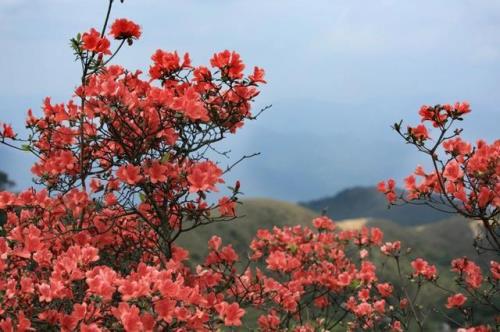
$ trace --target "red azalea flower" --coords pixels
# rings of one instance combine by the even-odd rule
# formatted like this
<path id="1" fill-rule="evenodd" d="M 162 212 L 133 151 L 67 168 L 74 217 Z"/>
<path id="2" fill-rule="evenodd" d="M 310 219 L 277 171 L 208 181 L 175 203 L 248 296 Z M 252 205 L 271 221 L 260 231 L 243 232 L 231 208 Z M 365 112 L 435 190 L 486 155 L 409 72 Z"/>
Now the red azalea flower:
<path id="1" fill-rule="evenodd" d="M 129 20 L 123 18 L 121 19 L 116 19 L 111 27 L 110 35 L 114 37 L 115 39 L 120 40 L 132 38 L 137 39 L 141 36 L 141 30 L 139 25 Z"/>
<path id="2" fill-rule="evenodd" d="M 117 178 L 121 180 L 121 181 L 130 185 L 134 185 L 140 181 L 142 180 L 142 176 L 140 174 L 140 167 L 129 164 L 121 166 L 117 171 L 116 174 Z"/>
<path id="3" fill-rule="evenodd" d="M 467 297 L 465 296 L 461 293 L 458 293 L 449 297 L 448 296 L 446 307 L 449 309 L 454 308 L 458 308 L 462 306 L 467 300 Z"/>
<path id="4" fill-rule="evenodd" d="M 82 35 L 82 39 L 83 43 L 82 48 L 85 50 L 98 53 L 107 54 L 111 54 L 110 49 L 109 51 L 110 43 L 107 38 L 101 36 L 99 32 L 93 28 L 86 32 Z"/>

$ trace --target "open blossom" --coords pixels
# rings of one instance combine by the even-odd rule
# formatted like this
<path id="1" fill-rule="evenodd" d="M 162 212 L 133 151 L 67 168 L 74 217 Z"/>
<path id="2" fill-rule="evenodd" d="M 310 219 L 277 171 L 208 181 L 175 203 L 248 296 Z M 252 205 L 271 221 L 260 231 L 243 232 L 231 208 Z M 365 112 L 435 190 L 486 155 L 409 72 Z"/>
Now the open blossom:
<path id="1" fill-rule="evenodd" d="M 219 53 L 214 54 L 210 62 L 212 66 L 221 69 L 225 75 L 232 79 L 237 79 L 242 77 L 245 66 L 241 60 L 240 55 L 233 51 L 226 50 Z M 260 77 L 264 73 L 257 73 L 256 79 Z"/>
<path id="2" fill-rule="evenodd" d="M 373 305 L 374 310 L 380 314 L 384 314 L 386 307 L 386 301 L 383 299 L 376 301 Z"/>
<path id="3" fill-rule="evenodd" d="M 373 312 L 373 308 L 369 303 L 363 302 L 359 304 L 358 304 L 356 308 L 354 309 L 354 313 L 358 316 L 368 316 Z"/>
<path id="4" fill-rule="evenodd" d="M 16 195 L 12 193 L 5 191 L 0 191 L 0 209 L 3 209 L 15 203 L 16 199 Z"/>
<path id="5" fill-rule="evenodd" d="M 219 211 L 222 217 L 223 216 L 232 217 L 236 216 L 235 206 L 236 204 L 234 201 L 229 198 L 225 196 L 226 197 L 221 198 L 218 203 L 219 205 Z"/>
<path id="6" fill-rule="evenodd" d="M 387 242 L 383 245 L 380 248 L 383 254 L 388 255 L 386 256 L 399 255 L 401 248 L 401 243 L 400 241 L 396 241 L 394 242 Z"/>
<path id="7" fill-rule="evenodd" d="M 485 186 L 481 187 L 477 200 L 479 208 L 484 208 L 494 199 L 495 195 L 495 193 L 487 187 Z"/>
<path id="8" fill-rule="evenodd" d="M 115 283 L 117 278 L 117 273 L 108 267 L 104 266 L 99 266 L 86 273 L 86 281 L 89 287 L 88 292 L 102 297 L 105 299 L 110 300 L 112 296 L 116 289 Z"/>
<path id="9" fill-rule="evenodd" d="M 361 267 L 358 272 L 357 277 L 367 284 L 368 284 L 377 280 L 376 270 L 376 266 L 371 262 L 364 260 L 363 260 L 361 264 Z"/>
<path id="10" fill-rule="evenodd" d="M 416 189 L 416 179 L 414 175 L 410 175 L 404 179 L 405 185 L 405 189 L 411 192 L 415 191 Z"/>
<path id="11" fill-rule="evenodd" d="M 400 321 L 394 321 L 391 325 L 391 332 L 404 332 L 403 327 Z"/>
<path id="12" fill-rule="evenodd" d="M 208 243 L 208 245 L 209 249 L 213 250 L 218 251 L 218 250 L 222 243 L 222 239 L 220 237 L 213 235 L 215 236 L 212 236 Z"/>
<path id="13" fill-rule="evenodd" d="M 325 216 L 320 217 L 316 218 L 313 221 L 313 225 L 319 230 L 323 230 L 332 231 L 335 227 L 335 225 L 333 221 L 329 218 Z"/>
<path id="14" fill-rule="evenodd" d="M 3 123 L 5 124 L 2 124 L 3 129 L 0 133 L 0 137 L 9 138 L 14 138 L 16 135 L 14 131 L 10 125 Z"/>
<path id="15" fill-rule="evenodd" d="M 388 297 L 392 294 L 393 290 L 393 288 L 391 284 L 387 283 L 380 283 L 382 284 L 377 284 L 376 288 L 382 297 Z"/>
<path id="16" fill-rule="evenodd" d="M 464 174 L 460 167 L 460 166 L 457 161 L 453 160 L 446 165 L 443 175 L 447 180 L 452 181 L 456 181 L 461 180 Z"/>
<path id="17" fill-rule="evenodd" d="M 146 168 L 145 172 L 148 176 L 151 182 L 154 183 L 158 183 L 167 181 L 168 177 L 168 166 L 164 165 L 159 161 L 156 160 L 152 162 L 150 166 Z"/>
<path id="18" fill-rule="evenodd" d="M 353 277 L 351 273 L 347 272 L 343 272 L 338 275 L 337 284 L 342 287 L 345 287 L 350 285 L 353 279 Z"/>
<path id="19" fill-rule="evenodd" d="M 161 79 L 173 73 L 182 69 L 191 67 L 191 61 L 188 53 L 184 53 L 183 62 L 180 62 L 180 58 L 177 52 L 169 52 L 159 49 L 152 55 L 153 65 L 149 68 L 149 73 L 152 79 Z"/>
<path id="20" fill-rule="evenodd" d="M 461 293 L 458 293 L 448 297 L 446 307 L 449 309 L 454 308 L 458 308 L 462 306 L 467 301 L 467 297 L 465 296 Z"/>
<path id="21" fill-rule="evenodd" d="M 460 137 L 455 137 L 457 138 L 447 140 L 443 142 L 443 148 L 444 148 L 446 152 L 452 153 L 454 155 L 464 155 L 469 154 L 472 150 L 471 144 L 462 140 Z"/>
<path id="22" fill-rule="evenodd" d="M 116 174 L 117 178 L 126 183 L 130 185 L 132 185 L 136 184 L 142 180 L 142 176 L 140 174 L 140 168 L 139 166 L 135 166 L 131 164 L 121 166 L 117 171 Z"/>
<path id="23" fill-rule="evenodd" d="M 184 93 L 184 95 L 175 99 L 174 103 L 172 104 L 172 108 L 186 115 L 186 117 L 194 121 L 197 120 L 205 121 L 209 121 L 210 119 L 208 112 L 203 103 L 200 99 L 198 92 L 193 88 L 188 88 Z"/>
<path id="24" fill-rule="evenodd" d="M 397 195 L 395 191 L 395 183 L 396 183 L 394 179 L 389 179 L 387 182 L 383 181 L 379 182 L 377 186 L 377 190 L 380 192 L 384 193 L 389 203 L 394 203 L 397 199 Z"/>
<path id="25" fill-rule="evenodd" d="M 120 19 L 116 19 L 112 25 L 110 33 L 115 39 L 126 39 L 133 38 L 138 39 L 141 35 L 141 30 L 139 25 L 127 19 L 124 18 Z"/>
<path id="26" fill-rule="evenodd" d="M 429 135 L 427 130 L 425 126 L 421 124 L 415 127 L 408 127 L 408 133 L 417 140 L 423 141 L 429 138 Z"/>
<path id="27" fill-rule="evenodd" d="M 454 106 L 455 111 L 459 113 L 460 114 L 465 114 L 471 112 L 470 105 L 468 102 L 456 102 Z"/>
<path id="28" fill-rule="evenodd" d="M 414 276 L 422 276 L 427 279 L 430 280 L 435 279 L 437 276 L 437 270 L 435 266 L 430 264 L 422 258 L 418 258 L 411 262 L 411 265 L 414 271 Z"/>
<path id="29" fill-rule="evenodd" d="M 274 270 L 288 272 L 298 268 L 300 265 L 300 261 L 288 254 L 281 251 L 275 251 L 270 254 L 266 261 L 269 269 Z"/>
<path id="30" fill-rule="evenodd" d="M 139 308 L 138 309 L 135 305 L 129 306 L 129 304 L 125 302 L 121 302 L 118 307 L 113 309 L 113 315 L 122 323 L 124 327 L 127 332 L 138 331 L 144 331 L 145 327 L 141 319 Z"/>
<path id="31" fill-rule="evenodd" d="M 454 259 L 451 263 L 452 271 L 458 273 L 465 279 L 465 283 L 471 288 L 476 289 L 480 287 L 483 281 L 483 277 L 481 269 L 477 264 L 465 257 L 463 258 Z"/>
<path id="32" fill-rule="evenodd" d="M 249 75 L 249 79 L 253 82 L 258 83 L 266 83 L 266 81 L 264 79 L 265 73 L 264 69 L 260 68 L 256 66 L 255 68 L 254 66 L 254 70 L 253 74 Z"/>
<path id="33" fill-rule="evenodd" d="M 225 302 L 223 302 L 215 306 L 217 310 L 218 310 L 219 314 L 224 321 L 225 326 L 241 326 L 241 318 L 245 314 L 245 310 L 241 308 L 238 303 L 233 303 L 229 304 Z"/>
<path id="34" fill-rule="evenodd" d="M 433 124 L 434 127 L 438 127 L 446 123 L 449 117 L 449 113 L 446 109 L 451 109 L 451 106 L 447 105 L 440 106 L 438 105 L 434 107 L 425 105 L 421 107 L 419 112 L 422 122 L 429 121 Z"/>
<path id="35" fill-rule="evenodd" d="M 278 329 L 280 321 L 280 317 L 273 311 L 272 311 L 267 315 L 263 315 L 259 317 L 258 321 L 259 327 L 265 330 L 271 330 L 273 331 Z"/>
<path id="36" fill-rule="evenodd" d="M 86 32 L 82 36 L 83 45 L 82 46 L 85 50 L 98 53 L 107 54 L 111 54 L 110 49 L 109 51 L 110 44 L 109 40 L 105 37 L 101 37 L 100 33 L 93 28 Z"/>
<path id="37" fill-rule="evenodd" d="M 222 174 L 222 170 L 215 165 L 212 161 L 207 161 L 195 164 L 191 169 L 187 178 L 190 185 L 189 192 L 207 191 L 209 190 L 216 191 L 215 185 L 218 183 L 222 183 L 223 181 L 220 177 Z"/>
<path id="38" fill-rule="evenodd" d="M 45 283 L 38 286 L 39 295 L 40 293 L 39 300 L 42 301 L 51 302 L 52 300 L 52 294 L 51 290 L 50 285 L 49 285 Z"/>

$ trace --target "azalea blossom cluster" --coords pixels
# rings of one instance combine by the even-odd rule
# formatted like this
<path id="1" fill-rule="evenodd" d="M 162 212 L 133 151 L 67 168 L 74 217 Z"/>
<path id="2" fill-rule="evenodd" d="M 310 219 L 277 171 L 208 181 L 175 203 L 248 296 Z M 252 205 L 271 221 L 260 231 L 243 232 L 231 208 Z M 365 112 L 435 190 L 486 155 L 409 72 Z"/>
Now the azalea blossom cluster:
<path id="1" fill-rule="evenodd" d="M 405 133 L 400 123 L 394 124 L 394 129 L 401 135 L 406 142 L 412 144 L 421 152 L 428 155 L 433 166 L 431 171 L 426 171 L 422 166 L 418 166 L 413 174 L 409 175 L 405 180 L 406 193 L 401 194 L 397 193 L 395 180 L 382 181 L 377 188 L 384 193 L 391 204 L 396 204 L 400 201 L 405 202 L 422 202 L 441 210 L 459 213 L 468 218 L 481 221 L 485 229 L 485 237 L 487 241 L 487 247 L 500 251 L 500 232 L 497 221 L 500 209 L 500 139 L 489 144 L 483 140 L 478 140 L 475 146 L 460 137 L 462 130 L 454 127 L 455 121 L 462 120 L 463 116 L 471 112 L 469 104 L 465 102 L 451 105 L 422 106 L 419 112 L 422 124 L 415 127 L 408 127 Z M 436 135 L 432 137 L 424 124 L 429 121 L 436 129 Z"/>
<path id="2" fill-rule="evenodd" d="M 258 293 L 265 296 L 256 298 L 253 304 L 265 312 L 257 321 L 263 331 L 281 331 L 285 330 L 304 331 L 328 330 L 340 325 L 351 330 L 398 327 L 402 324 L 396 319 L 391 317 L 395 311 L 389 307 L 387 299 L 392 293 L 393 288 L 391 284 L 381 282 L 376 273 L 376 267 L 369 259 L 367 249 L 380 246 L 384 235 L 378 228 L 344 231 L 337 229 L 333 221 L 325 217 L 318 217 L 313 221 L 316 231 L 301 226 L 278 228 L 271 230 L 260 230 L 251 244 L 252 260 L 263 262 L 267 268 L 257 279 L 262 288 Z M 355 250 L 360 261 L 357 265 L 352 255 L 348 254 L 349 250 Z"/>
<path id="3" fill-rule="evenodd" d="M 57 326 L 63 331 L 100 331 L 124 329 L 128 331 L 151 331 L 160 329 L 211 330 L 211 326 L 225 325 L 229 326 L 240 325 L 239 316 L 233 312 L 237 303 L 228 303 L 230 296 L 224 297 L 218 291 L 225 286 L 211 271 L 200 267 L 194 272 L 185 265 L 187 251 L 174 246 L 172 257 L 164 265 L 144 256 L 139 264 L 117 267 L 110 263 L 110 244 L 120 247 L 121 243 L 109 233 L 91 236 L 87 232 L 73 233 L 64 222 L 67 217 L 66 207 L 60 199 L 51 199 L 44 193 L 23 192 L 11 204 L 26 207 L 27 202 L 31 208 L 23 208 L 21 217 L 13 212 L 8 212 L 8 220 L 5 226 L 8 235 L 0 239 L 1 265 L 0 264 L 2 298 L 0 328 L 4 331 L 25 330 L 47 330 Z M 125 254 L 134 255 L 134 247 Z M 122 242 L 127 240 L 124 233 Z"/>

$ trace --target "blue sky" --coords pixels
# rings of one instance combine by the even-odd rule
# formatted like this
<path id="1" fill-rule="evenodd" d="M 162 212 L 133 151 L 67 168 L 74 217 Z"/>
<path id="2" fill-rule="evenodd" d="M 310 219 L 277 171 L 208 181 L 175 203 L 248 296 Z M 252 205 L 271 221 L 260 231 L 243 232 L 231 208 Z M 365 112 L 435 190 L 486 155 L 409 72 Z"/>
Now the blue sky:
<path id="1" fill-rule="evenodd" d="M 400 141 L 389 125 L 403 118 L 414 123 L 418 121 L 416 112 L 421 104 L 443 103 L 466 99 L 472 104 L 473 112 L 464 124 L 466 139 L 484 137 L 490 141 L 498 137 L 500 93 L 500 2 L 447 0 L 439 1 L 344 1 L 322 0 L 307 1 L 281 0 L 126 0 L 124 4 L 116 3 L 113 17 L 127 17 L 141 24 L 144 38 L 118 55 L 116 62 L 132 69 L 149 67 L 149 56 L 157 49 L 189 51 L 195 64 L 206 64 L 214 52 L 225 49 L 237 50 L 250 68 L 257 65 L 266 69 L 268 83 L 257 100 L 256 109 L 272 103 L 273 108 L 248 125 L 221 148 L 230 148 L 235 159 L 242 155 L 259 151 L 263 154 L 234 169 L 229 179 L 240 179 L 247 196 L 261 196 L 292 200 L 305 200 L 333 194 L 343 188 L 355 185 L 371 185 L 390 176 L 401 178 L 423 159 L 418 154 Z M 100 26 L 105 10 L 106 0 L 1 0 L 0 5 L 0 73 L 0 121 L 11 123 L 21 132 L 27 108 L 39 111 L 44 96 L 52 96 L 55 101 L 68 100 L 78 79 L 79 69 L 68 46 L 68 40 L 78 32 Z M 0 148 L 0 169 L 7 171 L 21 188 L 29 185 L 30 158 L 21 153 Z"/>

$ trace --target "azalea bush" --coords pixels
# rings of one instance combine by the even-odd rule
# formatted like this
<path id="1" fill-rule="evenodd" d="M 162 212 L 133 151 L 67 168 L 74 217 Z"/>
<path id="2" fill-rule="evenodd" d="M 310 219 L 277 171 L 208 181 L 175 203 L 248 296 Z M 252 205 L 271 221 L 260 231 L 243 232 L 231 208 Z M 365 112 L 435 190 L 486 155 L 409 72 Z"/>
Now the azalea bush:
<path id="1" fill-rule="evenodd" d="M 422 166 L 418 166 L 414 173 L 405 179 L 406 192 L 397 195 L 395 180 L 379 183 L 379 190 L 383 192 L 391 204 L 403 202 L 427 205 L 439 210 L 452 213 L 457 213 L 467 218 L 479 221 L 483 231 L 482 236 L 477 239 L 475 246 L 480 250 L 490 250 L 498 253 L 500 249 L 500 232 L 498 220 L 500 209 L 500 139 L 489 144 L 483 140 L 478 140 L 475 146 L 461 138 L 462 129 L 455 126 L 457 121 L 461 121 L 471 111 L 470 106 L 467 102 L 458 102 L 454 105 L 448 104 L 431 106 L 423 105 L 419 112 L 422 124 L 404 129 L 401 122 L 397 123 L 393 127 L 406 143 L 413 145 L 418 151 L 427 156 L 432 165 L 432 170 L 426 171 Z M 435 135 L 431 137 L 428 129 L 424 124 L 429 122 L 435 129 Z"/>
<path id="2" fill-rule="evenodd" d="M 499 292 L 500 264 L 497 259 L 500 252 L 500 230 L 499 226 L 500 200 L 500 139 L 490 144 L 481 139 L 474 145 L 466 141 L 460 136 L 463 130 L 455 125 L 472 111 L 468 102 L 458 102 L 453 105 L 449 104 L 431 106 L 423 105 L 419 112 L 421 124 L 404 129 L 401 122 L 395 124 L 393 128 L 402 137 L 405 142 L 413 146 L 429 159 L 432 169 L 428 171 L 418 165 L 414 173 L 405 178 L 405 191 L 397 192 L 396 183 L 393 179 L 380 182 L 378 186 L 379 191 L 383 192 L 391 205 L 408 204 L 426 205 L 442 211 L 461 215 L 468 219 L 471 226 L 478 233 L 473 245 L 479 254 L 490 253 L 493 258 L 490 262 L 487 273 L 470 257 L 455 258 L 451 263 L 451 270 L 456 276 L 454 280 L 457 290 L 446 289 L 439 283 L 436 268 L 420 258 L 411 263 L 416 274 L 423 277 L 418 286 L 427 283 L 450 294 L 446 305 L 447 309 L 458 310 L 462 316 L 459 322 L 447 316 L 447 320 L 454 325 L 463 326 L 472 326 L 476 321 L 474 313 L 482 308 L 491 314 L 490 321 L 481 323 L 490 323 L 466 329 L 468 331 L 488 331 L 499 328 L 500 320 L 500 303 Z M 396 255 L 392 251 L 392 247 L 385 253 L 393 256 L 399 265 L 399 250 L 400 244 L 398 241 Z M 415 318 L 421 327 L 424 317 L 415 311 Z M 434 133 L 426 127 L 425 123 L 431 123 Z"/>
<path id="3" fill-rule="evenodd" d="M 0 240 L 1 306 L 0 326 L 3 330 L 52 329 L 92 331 L 125 329 L 129 331 L 160 329 L 212 329 L 220 324 L 239 325 L 242 310 L 229 294 L 224 293 L 224 280 L 212 271 L 202 267 L 192 270 L 185 264 L 189 253 L 173 243 L 181 234 L 206 224 L 234 219 L 240 184 L 235 184 L 223 195 L 207 200 L 207 194 L 217 191 L 225 171 L 206 157 L 215 143 L 236 132 L 246 120 L 252 120 L 251 103 L 259 92 L 258 85 L 264 83 L 263 70 L 257 67 L 247 77 L 244 72 L 245 66 L 237 52 L 223 51 L 210 58 L 210 67 L 193 65 L 188 54 L 158 50 L 152 56 L 148 75 L 111 64 L 112 60 L 125 45 L 131 45 L 141 37 L 141 27 L 128 19 L 109 19 L 114 1 L 109 1 L 108 11 L 101 30 L 93 28 L 73 38 L 70 42 L 82 69 L 81 82 L 68 102 L 57 104 L 46 97 L 41 117 L 30 110 L 25 124 L 30 134 L 23 140 L 8 125 L 3 123 L 0 138 L 3 144 L 32 153 L 37 159 L 32 169 L 39 190 L 31 188 L 17 194 L 4 191 L 0 193 L 0 209 L 7 213 Z M 111 52 L 111 39 L 118 45 Z"/>
<path id="4" fill-rule="evenodd" d="M 27 137 L 22 139 L 8 124 L 1 124 L 0 143 L 36 156 L 32 171 L 38 189 L 30 188 L 19 193 L 0 191 L 0 210 L 7 215 L 0 235 L 0 328 L 4 331 L 50 330 L 73 331 L 214 331 L 222 328 L 241 327 L 266 331 L 367 330 L 401 331 L 424 325 L 420 309 L 408 283 L 396 285 L 380 277 L 374 258 L 384 255 L 395 261 L 400 279 L 419 287 L 427 282 L 439 287 L 439 274 L 434 266 L 420 257 L 412 261 L 410 274 L 400 270 L 401 243 L 384 241 L 381 229 L 341 230 L 327 217 L 313 219 L 311 228 L 299 226 L 260 230 L 251 244 L 248 261 L 216 235 L 208 242 L 206 257 L 198 265 L 192 261 L 187 250 L 175 244 L 177 240 L 204 225 L 235 220 L 240 187 L 239 181 L 225 188 L 223 175 L 246 156 L 224 169 L 208 156 L 218 143 L 255 117 L 250 108 L 264 81 L 264 70 L 256 66 L 248 74 L 238 53 L 225 50 L 212 56 L 209 67 L 193 65 L 188 54 L 158 50 L 152 55 L 148 74 L 128 70 L 112 63 L 119 51 L 141 39 L 142 28 L 128 19 L 110 19 L 114 1 L 110 0 L 103 26 L 77 35 L 70 43 L 81 66 L 80 83 L 69 102 L 56 104 L 46 97 L 41 116 L 30 110 L 26 121 Z M 459 169 L 454 171 L 445 163 L 446 174 L 453 174 L 453 193 L 445 179 L 442 185 L 410 187 L 410 197 L 433 200 L 435 192 L 448 196 L 451 208 L 479 219 L 495 234 L 498 202 L 498 164 L 492 174 L 490 164 L 498 161 L 498 145 L 483 144 L 469 151 L 454 137 L 464 157 L 452 152 Z M 473 298 L 495 309 L 500 266 L 494 260 L 487 275 L 468 259 L 457 259 L 452 266 L 465 293 L 453 293 L 448 300 L 447 308 L 461 310 L 466 318 L 456 326 L 472 326 L 474 319 L 466 308 Z M 421 129 L 411 129 L 403 136 L 421 148 L 428 135 Z M 382 188 L 392 203 L 396 200 L 394 182 Z M 469 109 L 460 103 L 451 113 L 457 119 Z M 474 175 L 460 175 L 469 164 Z M 475 330 L 489 330 L 495 322 L 490 322 Z M 462 190 L 466 197 L 459 206 L 456 200 Z M 491 152 L 496 146 L 497 159 L 491 162 Z M 443 134 L 441 143 L 452 140 Z"/>

